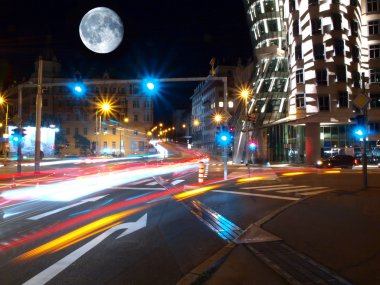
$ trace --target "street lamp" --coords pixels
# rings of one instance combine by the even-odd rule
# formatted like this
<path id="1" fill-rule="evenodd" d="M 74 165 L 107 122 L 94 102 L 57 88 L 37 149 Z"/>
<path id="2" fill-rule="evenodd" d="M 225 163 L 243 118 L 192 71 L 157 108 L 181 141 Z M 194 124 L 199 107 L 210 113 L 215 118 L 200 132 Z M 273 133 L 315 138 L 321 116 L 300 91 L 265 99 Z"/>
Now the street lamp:
<path id="1" fill-rule="evenodd" d="M 248 120 L 248 103 L 250 92 L 248 89 L 242 89 L 240 93 L 241 98 L 244 100 L 245 104 L 245 126 L 246 136 L 245 159 L 245 163 L 248 167 L 249 165 L 249 161 L 248 157 L 249 151 L 249 139 Z"/>
<path id="2" fill-rule="evenodd" d="M 0 96 L 0 105 L 4 105 L 5 103 L 6 107 L 6 111 L 5 124 L 5 133 L 3 137 L 6 138 L 8 138 L 8 128 L 7 129 L 8 123 L 8 104 L 5 99 L 4 97 Z M 7 136 L 5 136 L 6 134 Z"/>
<path id="3" fill-rule="evenodd" d="M 113 102 L 107 99 L 103 99 L 98 102 L 98 109 L 96 113 L 96 125 L 98 121 L 97 117 L 99 112 L 99 126 L 96 126 L 98 137 L 98 146 L 99 150 L 97 150 L 98 154 L 100 154 L 101 146 L 101 142 L 100 135 L 104 134 L 103 133 L 102 124 L 102 115 L 104 115 L 105 120 L 108 114 L 113 112 Z"/>
<path id="4" fill-rule="evenodd" d="M 223 155 L 222 155 L 224 167 L 224 180 L 227 180 L 227 149 L 228 145 L 230 142 L 230 138 L 229 134 L 225 132 L 222 123 L 225 120 L 221 114 L 216 113 L 213 117 L 213 120 L 216 124 L 219 129 L 219 130 L 216 140 L 217 138 L 217 142 L 223 149 Z"/>

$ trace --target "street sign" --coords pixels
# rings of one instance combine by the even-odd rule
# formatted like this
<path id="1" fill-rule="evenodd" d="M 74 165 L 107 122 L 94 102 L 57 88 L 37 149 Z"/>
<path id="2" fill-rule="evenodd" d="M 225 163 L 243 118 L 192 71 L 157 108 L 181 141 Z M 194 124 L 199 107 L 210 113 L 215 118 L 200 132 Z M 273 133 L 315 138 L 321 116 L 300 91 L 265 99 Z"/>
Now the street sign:
<path id="1" fill-rule="evenodd" d="M 361 93 L 353 100 L 353 104 L 360 109 L 361 109 L 365 108 L 370 101 L 370 98 L 364 94 L 362 93 Z"/>

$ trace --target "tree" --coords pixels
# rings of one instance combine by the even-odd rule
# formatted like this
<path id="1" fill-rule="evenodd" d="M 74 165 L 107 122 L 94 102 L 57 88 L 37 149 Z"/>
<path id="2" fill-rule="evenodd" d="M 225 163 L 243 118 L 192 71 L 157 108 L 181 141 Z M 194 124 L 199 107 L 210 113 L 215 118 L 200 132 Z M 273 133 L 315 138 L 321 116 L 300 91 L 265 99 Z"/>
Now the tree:
<path id="1" fill-rule="evenodd" d="M 91 145 L 90 140 L 89 140 L 85 137 L 79 134 L 76 134 L 75 136 L 74 134 L 75 144 L 78 145 L 81 150 L 81 153 L 85 155 L 88 155 L 90 152 L 90 147 Z"/>

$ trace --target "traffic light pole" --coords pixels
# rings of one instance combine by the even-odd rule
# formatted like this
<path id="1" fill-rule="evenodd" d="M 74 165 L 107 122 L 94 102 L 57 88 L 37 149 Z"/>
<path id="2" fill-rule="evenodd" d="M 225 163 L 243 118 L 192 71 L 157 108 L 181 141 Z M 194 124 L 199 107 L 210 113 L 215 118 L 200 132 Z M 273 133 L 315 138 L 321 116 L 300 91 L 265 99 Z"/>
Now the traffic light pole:
<path id="1" fill-rule="evenodd" d="M 40 171 L 40 166 L 41 152 L 40 148 L 41 140 L 41 122 L 42 100 L 42 66 L 43 62 L 42 61 L 42 57 L 39 58 L 38 69 L 38 83 L 37 87 L 36 108 L 36 128 L 35 149 L 35 173 L 39 173 Z"/>
<path id="2" fill-rule="evenodd" d="M 363 110 L 363 114 L 365 130 L 365 134 L 363 140 L 363 150 L 362 154 L 363 160 L 362 166 L 363 180 L 363 186 L 364 190 L 367 190 L 368 186 L 368 182 L 367 165 L 367 116 L 368 116 L 367 112 L 367 108 L 366 106 Z"/>

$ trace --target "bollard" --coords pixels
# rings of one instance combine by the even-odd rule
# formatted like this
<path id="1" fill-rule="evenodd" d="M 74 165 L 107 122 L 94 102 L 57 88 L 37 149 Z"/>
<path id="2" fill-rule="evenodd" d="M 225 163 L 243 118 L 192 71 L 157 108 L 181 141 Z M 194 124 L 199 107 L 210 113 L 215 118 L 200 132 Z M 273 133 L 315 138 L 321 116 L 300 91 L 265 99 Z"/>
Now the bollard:
<path id="1" fill-rule="evenodd" d="M 199 164 L 199 170 L 198 181 L 199 183 L 203 183 L 204 181 L 204 171 L 205 167 L 204 162 L 200 161 Z"/>

